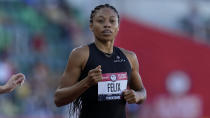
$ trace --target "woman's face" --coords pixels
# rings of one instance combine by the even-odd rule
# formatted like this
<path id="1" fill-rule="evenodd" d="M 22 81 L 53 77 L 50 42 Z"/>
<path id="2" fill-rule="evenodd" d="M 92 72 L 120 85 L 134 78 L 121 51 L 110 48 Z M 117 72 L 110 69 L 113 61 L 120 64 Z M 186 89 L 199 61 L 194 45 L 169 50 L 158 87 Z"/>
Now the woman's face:
<path id="1" fill-rule="evenodd" d="M 93 17 L 93 21 L 90 25 L 90 27 L 95 36 L 98 40 L 105 41 L 113 41 L 115 38 L 119 30 L 119 26 L 117 14 L 115 11 L 110 8 L 102 8 L 98 10 L 97 9 L 95 16 Z"/>

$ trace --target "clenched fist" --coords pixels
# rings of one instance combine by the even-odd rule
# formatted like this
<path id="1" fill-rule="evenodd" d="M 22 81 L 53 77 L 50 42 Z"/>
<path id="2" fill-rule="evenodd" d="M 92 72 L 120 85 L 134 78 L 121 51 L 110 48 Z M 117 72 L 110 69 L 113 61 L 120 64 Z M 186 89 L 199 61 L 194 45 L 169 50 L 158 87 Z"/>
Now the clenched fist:
<path id="1" fill-rule="evenodd" d="M 88 79 L 88 82 L 90 86 L 97 84 L 98 82 L 102 80 L 102 72 L 100 64 L 99 66 L 98 66 L 94 69 L 93 69 L 88 72 L 88 76 L 85 78 Z"/>

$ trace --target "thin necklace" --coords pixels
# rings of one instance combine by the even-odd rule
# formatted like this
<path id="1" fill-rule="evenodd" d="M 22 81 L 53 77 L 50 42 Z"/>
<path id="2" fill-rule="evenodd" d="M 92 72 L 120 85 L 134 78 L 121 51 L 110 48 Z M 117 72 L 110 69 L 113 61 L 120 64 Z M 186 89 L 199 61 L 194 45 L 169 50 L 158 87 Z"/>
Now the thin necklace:
<path id="1" fill-rule="evenodd" d="M 96 49 L 103 53 L 106 57 L 110 58 L 113 54 L 114 52 L 114 48 L 113 51 L 111 54 L 109 53 L 104 52 L 99 49 L 96 45 L 95 43 L 95 47 L 98 48 Z"/>
<path id="2" fill-rule="evenodd" d="M 106 57 L 111 57 L 113 53 L 109 54 L 111 53 L 107 53 L 103 52 Z"/>

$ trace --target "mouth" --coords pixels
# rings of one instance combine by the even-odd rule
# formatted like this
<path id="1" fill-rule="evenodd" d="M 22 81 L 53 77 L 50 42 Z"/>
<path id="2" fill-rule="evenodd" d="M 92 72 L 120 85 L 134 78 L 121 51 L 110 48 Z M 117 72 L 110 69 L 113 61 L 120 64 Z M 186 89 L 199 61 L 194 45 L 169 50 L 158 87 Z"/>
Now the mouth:
<path id="1" fill-rule="evenodd" d="M 107 35 L 111 35 L 112 33 L 112 31 L 107 29 L 105 30 L 104 31 L 103 29 L 102 34 Z"/>

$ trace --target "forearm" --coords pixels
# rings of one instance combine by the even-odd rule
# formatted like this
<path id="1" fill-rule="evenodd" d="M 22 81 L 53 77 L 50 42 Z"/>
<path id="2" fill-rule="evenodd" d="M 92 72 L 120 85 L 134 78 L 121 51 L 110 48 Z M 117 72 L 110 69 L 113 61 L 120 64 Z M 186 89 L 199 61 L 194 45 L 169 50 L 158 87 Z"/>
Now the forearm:
<path id="1" fill-rule="evenodd" d="M 141 104 L 142 103 L 146 100 L 147 94 L 146 93 L 146 89 L 144 88 L 140 89 L 142 90 L 136 91 L 137 99 L 137 104 Z"/>
<path id="2" fill-rule="evenodd" d="M 0 87 L 0 94 L 8 92 L 8 91 L 5 85 L 1 86 Z"/>
<path id="3" fill-rule="evenodd" d="M 57 107 L 62 106 L 68 104 L 73 101 L 77 98 L 84 92 L 88 89 L 90 85 L 88 85 L 87 79 L 84 79 L 79 82 L 73 85 L 73 86 L 62 88 L 57 89 L 55 95 L 55 102 L 56 106 L 59 106 Z"/>

